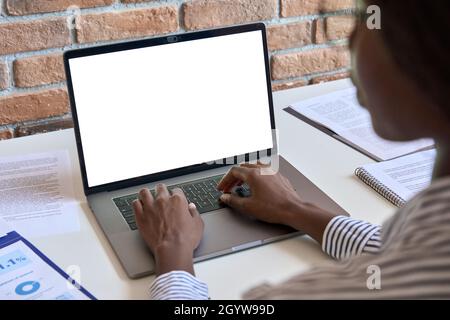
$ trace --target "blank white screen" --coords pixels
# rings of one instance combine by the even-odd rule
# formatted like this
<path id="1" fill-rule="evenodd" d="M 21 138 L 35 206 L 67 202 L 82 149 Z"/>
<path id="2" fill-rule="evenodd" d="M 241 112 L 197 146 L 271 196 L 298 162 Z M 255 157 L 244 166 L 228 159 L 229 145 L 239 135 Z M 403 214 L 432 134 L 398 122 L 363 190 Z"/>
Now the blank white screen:
<path id="1" fill-rule="evenodd" d="M 88 182 L 90 187 L 224 158 L 273 147 L 262 37 L 261 30 L 231 35 L 84 57 L 69 60 Z"/>

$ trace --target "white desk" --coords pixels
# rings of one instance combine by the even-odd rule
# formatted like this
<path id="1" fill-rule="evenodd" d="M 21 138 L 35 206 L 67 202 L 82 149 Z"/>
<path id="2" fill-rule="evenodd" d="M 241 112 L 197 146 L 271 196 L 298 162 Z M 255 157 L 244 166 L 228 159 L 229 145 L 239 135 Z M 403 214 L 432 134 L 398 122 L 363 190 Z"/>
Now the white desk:
<path id="1" fill-rule="evenodd" d="M 332 82 L 274 93 L 276 123 L 279 130 L 280 153 L 298 169 L 336 201 L 354 217 L 376 223 L 380 223 L 395 212 L 395 208 L 353 176 L 353 172 L 356 167 L 372 160 L 281 110 L 296 101 L 347 87 L 351 84 L 346 80 Z M 63 269 L 70 265 L 80 265 L 82 284 L 99 299 L 147 299 L 149 286 L 154 277 L 148 277 L 137 280 L 128 279 L 108 242 L 87 205 L 83 192 L 73 129 L 8 140 L 0 142 L 0 156 L 16 155 L 62 149 L 67 149 L 71 155 L 72 167 L 72 177 L 77 199 L 80 204 L 78 210 L 80 225 L 79 232 L 61 235 L 29 239 Z M 277 282 L 303 271 L 329 258 L 322 253 L 318 245 L 308 237 L 298 237 L 195 264 L 196 275 L 209 284 L 210 294 L 213 299 L 238 299 L 242 293 L 253 286 L 265 281 Z"/>

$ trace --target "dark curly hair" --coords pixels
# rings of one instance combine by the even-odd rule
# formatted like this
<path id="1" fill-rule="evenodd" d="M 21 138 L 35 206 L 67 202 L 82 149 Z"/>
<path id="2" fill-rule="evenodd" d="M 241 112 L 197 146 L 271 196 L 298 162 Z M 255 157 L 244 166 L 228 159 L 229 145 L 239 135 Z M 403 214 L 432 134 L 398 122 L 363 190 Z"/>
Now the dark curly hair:
<path id="1" fill-rule="evenodd" d="M 394 60 L 405 74 L 416 83 L 419 89 L 450 117 L 450 0 L 368 0 L 365 3 L 377 5 L 381 8 L 381 33 L 386 45 Z"/>

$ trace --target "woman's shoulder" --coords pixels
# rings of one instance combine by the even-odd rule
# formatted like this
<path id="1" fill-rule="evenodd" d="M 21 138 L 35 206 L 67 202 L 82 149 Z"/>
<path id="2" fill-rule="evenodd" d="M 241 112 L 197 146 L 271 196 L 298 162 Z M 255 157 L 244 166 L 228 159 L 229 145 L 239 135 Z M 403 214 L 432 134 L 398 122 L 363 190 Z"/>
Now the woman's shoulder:
<path id="1" fill-rule="evenodd" d="M 435 180 L 428 188 L 417 195 L 399 211 L 400 218 L 396 220 L 398 225 L 391 229 L 400 237 L 396 240 L 404 246 L 413 247 L 424 247 L 435 246 L 442 242 L 450 242 L 450 177 Z"/>
<path id="2" fill-rule="evenodd" d="M 390 245 L 399 244 L 418 245 L 422 245 L 427 238 L 434 238 L 439 234 L 443 234 L 450 239 L 450 176 L 433 181 L 430 186 L 418 194 L 404 205 L 394 216 L 383 225 L 383 233 L 384 244 L 390 243 Z"/>
<path id="3" fill-rule="evenodd" d="M 436 212 L 441 213 L 450 212 L 450 176 L 446 177 L 440 178 L 433 181 L 428 188 L 421 192 L 417 195 L 411 200 L 411 209 L 416 215 L 421 216 L 426 216 L 430 213 L 434 213 Z"/>

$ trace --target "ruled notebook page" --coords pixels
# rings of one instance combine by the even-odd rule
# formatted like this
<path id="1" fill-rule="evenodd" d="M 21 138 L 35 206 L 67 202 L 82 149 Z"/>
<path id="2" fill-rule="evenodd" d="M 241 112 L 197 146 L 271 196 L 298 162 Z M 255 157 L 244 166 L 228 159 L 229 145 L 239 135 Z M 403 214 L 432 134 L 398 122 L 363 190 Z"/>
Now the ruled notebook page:
<path id="1" fill-rule="evenodd" d="M 431 181 L 433 167 L 436 155 L 436 151 L 433 149 L 431 150 L 424 151 L 401 157 L 393 160 L 369 164 L 365 165 L 360 168 L 367 174 L 368 173 L 379 185 L 383 185 L 392 191 L 404 201 L 407 201 L 430 185 Z"/>

